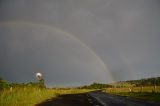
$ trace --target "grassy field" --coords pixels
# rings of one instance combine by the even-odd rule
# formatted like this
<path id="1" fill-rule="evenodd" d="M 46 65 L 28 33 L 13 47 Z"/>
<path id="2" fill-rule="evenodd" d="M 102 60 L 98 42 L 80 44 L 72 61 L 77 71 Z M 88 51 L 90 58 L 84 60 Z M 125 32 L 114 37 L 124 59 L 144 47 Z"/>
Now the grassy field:
<path id="1" fill-rule="evenodd" d="M 8 90 L 1 91 L 0 94 L 0 106 L 32 106 L 43 101 L 52 97 L 55 97 L 59 95 L 68 94 L 73 94 L 78 93 L 87 92 L 90 90 L 82 89 L 65 89 L 67 90 L 61 89 L 41 89 L 28 87 L 29 88 L 13 88 L 12 91 L 8 89 Z"/>
<path id="2" fill-rule="evenodd" d="M 140 87 L 130 87 L 116 88 L 109 88 L 103 89 L 106 91 L 104 92 L 113 93 L 126 92 L 130 92 L 130 88 L 132 92 L 154 92 L 154 87 L 152 86 L 146 86 L 142 88 Z M 157 92 L 160 92 L 160 86 L 155 87 L 157 88 Z"/>
<path id="3" fill-rule="evenodd" d="M 154 92 L 154 87 L 152 86 L 146 86 L 144 87 L 143 88 L 143 89 L 140 87 L 124 88 L 107 88 L 103 90 L 104 92 L 117 95 L 123 96 L 127 96 L 133 98 L 145 100 L 151 101 L 160 102 L 160 86 L 157 86 L 156 92 Z"/>

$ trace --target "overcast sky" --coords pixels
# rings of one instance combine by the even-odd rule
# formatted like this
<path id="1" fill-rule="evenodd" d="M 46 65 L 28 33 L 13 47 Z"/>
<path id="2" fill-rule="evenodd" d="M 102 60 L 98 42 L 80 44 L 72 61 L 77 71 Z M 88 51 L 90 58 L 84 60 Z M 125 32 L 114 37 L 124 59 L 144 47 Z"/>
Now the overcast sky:
<path id="1" fill-rule="evenodd" d="M 22 82 L 35 81 L 35 73 L 40 72 L 42 73 L 46 83 L 49 86 L 72 86 L 88 84 L 94 82 L 109 83 L 115 81 L 144 78 L 147 77 L 160 76 L 160 4 L 160 0 L 1 0 L 0 3 L 0 76 L 10 82 Z"/>

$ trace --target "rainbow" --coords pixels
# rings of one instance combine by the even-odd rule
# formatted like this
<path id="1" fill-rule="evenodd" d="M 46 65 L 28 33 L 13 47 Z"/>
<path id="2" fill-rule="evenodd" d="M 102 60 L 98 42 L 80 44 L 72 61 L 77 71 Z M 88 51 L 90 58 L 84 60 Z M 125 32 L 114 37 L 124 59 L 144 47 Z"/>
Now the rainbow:
<path id="1" fill-rule="evenodd" d="M 22 26 L 20 25 L 27 26 L 32 26 L 41 28 L 49 30 L 52 32 L 53 32 L 53 30 L 58 32 L 62 34 L 63 35 L 64 35 L 70 38 L 80 44 L 81 46 L 86 48 L 91 54 L 92 55 L 96 58 L 96 59 L 101 65 L 104 70 L 104 74 L 105 73 L 107 78 L 108 78 L 108 76 L 112 83 L 114 81 L 113 77 L 111 73 L 107 67 L 107 66 L 104 62 L 92 49 L 79 39 L 75 36 L 69 33 L 58 28 L 56 28 L 50 25 L 38 23 L 33 22 L 19 21 L 8 21 L 4 22 L 0 22 L 0 27 L 9 26 Z"/>

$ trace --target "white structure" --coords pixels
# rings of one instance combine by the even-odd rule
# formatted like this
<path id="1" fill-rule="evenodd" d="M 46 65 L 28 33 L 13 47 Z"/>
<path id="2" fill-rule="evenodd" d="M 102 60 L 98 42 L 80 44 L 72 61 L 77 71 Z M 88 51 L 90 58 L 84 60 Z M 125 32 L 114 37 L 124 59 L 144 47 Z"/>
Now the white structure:
<path id="1" fill-rule="evenodd" d="M 37 74 L 36 72 L 36 77 L 39 81 L 40 80 L 42 79 L 42 74 L 38 72 Z"/>

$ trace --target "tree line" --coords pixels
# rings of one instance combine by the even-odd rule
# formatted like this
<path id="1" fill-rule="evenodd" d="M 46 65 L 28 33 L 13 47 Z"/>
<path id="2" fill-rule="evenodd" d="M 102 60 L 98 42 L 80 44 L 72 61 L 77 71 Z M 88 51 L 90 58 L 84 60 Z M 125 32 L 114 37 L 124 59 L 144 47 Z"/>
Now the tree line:
<path id="1" fill-rule="evenodd" d="M 17 87 L 15 88 L 20 87 L 33 87 L 46 88 L 45 83 L 44 85 L 44 80 L 43 79 L 38 82 L 34 82 L 22 83 L 9 83 L 2 78 L 0 78 L 0 90 L 3 90 L 8 89 L 12 87 L 12 88 Z"/>
<path id="2" fill-rule="evenodd" d="M 135 80 L 121 81 L 108 84 L 97 83 L 93 82 L 95 83 L 88 85 L 86 85 L 79 88 L 92 89 L 96 89 L 111 88 L 116 88 L 114 87 L 118 88 L 133 87 L 149 86 L 156 86 L 154 85 L 159 86 L 160 86 L 160 77 L 153 77 L 151 78 L 147 78 L 143 79 Z"/>

